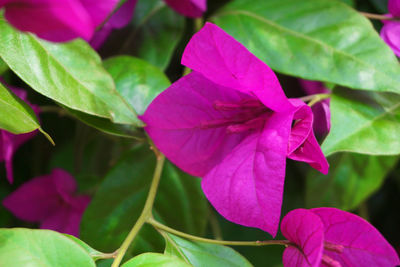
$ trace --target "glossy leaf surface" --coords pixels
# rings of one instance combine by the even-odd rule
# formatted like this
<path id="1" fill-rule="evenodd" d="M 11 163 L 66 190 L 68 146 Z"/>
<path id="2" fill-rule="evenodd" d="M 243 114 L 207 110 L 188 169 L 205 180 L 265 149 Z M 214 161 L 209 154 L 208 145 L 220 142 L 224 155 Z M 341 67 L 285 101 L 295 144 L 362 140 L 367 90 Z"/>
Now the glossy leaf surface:
<path id="1" fill-rule="evenodd" d="M 253 0 L 237 0 L 228 4 L 211 19 L 220 26 L 276 71 L 310 80 L 319 80 L 365 90 L 400 92 L 400 66 L 392 51 L 384 44 L 370 22 L 356 11 L 340 1 L 332 0 L 278 0 L 260 1 L 255 4 Z"/>

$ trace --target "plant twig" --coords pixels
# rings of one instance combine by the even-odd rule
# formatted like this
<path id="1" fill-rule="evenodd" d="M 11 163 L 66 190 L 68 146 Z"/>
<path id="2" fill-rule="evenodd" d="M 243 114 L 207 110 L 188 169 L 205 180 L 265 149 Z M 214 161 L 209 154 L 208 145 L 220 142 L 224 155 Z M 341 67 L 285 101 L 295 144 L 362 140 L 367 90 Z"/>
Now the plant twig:
<path id="1" fill-rule="evenodd" d="M 400 18 L 398 17 L 391 17 L 386 15 L 376 14 L 364 12 L 359 12 L 359 13 L 367 18 L 377 20 L 381 20 L 396 21 L 400 21 Z"/>
<path id="2" fill-rule="evenodd" d="M 142 227 L 152 216 L 152 209 L 156 195 L 157 190 L 161 176 L 162 171 L 165 159 L 165 156 L 161 154 L 157 159 L 157 162 L 152 181 L 150 189 L 142 212 L 135 224 L 122 244 L 118 251 L 114 261 L 111 267 L 118 267 L 120 264 L 126 252 L 134 239 Z"/>
<path id="3" fill-rule="evenodd" d="M 188 234 L 174 229 L 162 224 L 158 222 L 152 218 L 150 218 L 146 221 L 157 229 L 188 239 L 192 240 L 206 243 L 222 245 L 239 246 L 258 246 L 275 245 L 279 245 L 288 246 L 293 244 L 290 241 L 286 240 L 278 240 L 256 241 L 231 241 L 219 240 L 204 238 Z"/>

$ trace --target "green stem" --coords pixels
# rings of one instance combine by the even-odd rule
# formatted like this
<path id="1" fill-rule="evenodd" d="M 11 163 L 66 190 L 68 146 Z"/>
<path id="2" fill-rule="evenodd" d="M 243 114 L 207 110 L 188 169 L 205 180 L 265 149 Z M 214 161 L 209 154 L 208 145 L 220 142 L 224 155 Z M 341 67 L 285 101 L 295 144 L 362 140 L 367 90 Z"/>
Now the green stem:
<path id="1" fill-rule="evenodd" d="M 359 13 L 367 18 L 371 19 L 380 20 L 398 21 L 400 21 L 400 18 L 398 17 L 390 17 L 385 15 L 369 13 L 365 12 L 359 12 Z"/>
<path id="2" fill-rule="evenodd" d="M 289 240 L 279 240 L 257 241 L 231 241 L 219 240 L 204 238 L 184 233 L 169 227 L 158 222 L 152 218 L 150 218 L 146 221 L 157 229 L 191 240 L 213 244 L 223 245 L 238 246 L 258 246 L 275 245 L 279 245 L 288 246 L 292 244 Z"/>
<path id="3" fill-rule="evenodd" d="M 142 212 L 135 224 L 124 241 L 119 249 L 114 261 L 111 267 L 118 267 L 120 264 L 126 252 L 134 239 L 142 227 L 152 216 L 152 209 L 156 195 L 157 190 L 161 175 L 165 159 L 164 155 L 160 154 L 157 158 L 157 162 L 149 192 Z"/>
<path id="4" fill-rule="evenodd" d="M 323 93 L 325 94 L 315 94 L 302 97 L 298 98 L 301 100 L 306 102 L 309 101 L 311 101 L 308 104 L 310 107 L 317 103 L 318 102 L 322 100 L 327 99 L 331 97 L 331 94 L 327 93 Z"/>

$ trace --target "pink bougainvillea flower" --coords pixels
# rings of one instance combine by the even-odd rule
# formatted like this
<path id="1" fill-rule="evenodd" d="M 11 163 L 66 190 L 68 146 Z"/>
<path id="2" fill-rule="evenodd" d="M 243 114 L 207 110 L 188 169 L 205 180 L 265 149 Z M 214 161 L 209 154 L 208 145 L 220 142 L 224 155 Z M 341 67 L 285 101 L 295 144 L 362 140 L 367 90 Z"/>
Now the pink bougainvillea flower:
<path id="1" fill-rule="evenodd" d="M 77 187 L 75 180 L 69 173 L 61 169 L 54 169 L 51 174 L 43 176 L 36 177 L 24 184 L 14 192 L 8 196 L 3 201 L 3 205 L 17 217 L 23 220 L 34 222 L 39 222 L 42 229 L 49 229 L 77 236 L 79 235 L 79 227 L 82 215 L 90 200 L 88 196 L 83 195 L 77 196 L 75 194 Z"/>
<path id="2" fill-rule="evenodd" d="M 384 25 L 382 28 L 380 33 L 381 37 L 399 58 L 400 56 L 400 22 L 398 21 L 389 21 L 385 20 L 384 22 L 383 20 Z M 400 0 L 389 0 L 388 5 L 389 14 L 387 15 L 391 17 L 396 17 L 400 18 Z"/>
<path id="3" fill-rule="evenodd" d="M 166 3 L 177 12 L 185 16 L 193 18 L 200 17 L 201 17 L 204 12 L 205 12 L 207 7 L 206 2 L 206 0 L 165 0 Z"/>
<path id="4" fill-rule="evenodd" d="M 59 42 L 68 41 L 80 37 L 86 40 L 91 39 L 97 26 L 101 24 L 113 10 L 118 2 L 118 0 L 50 0 L 0 0 L 0 7 L 4 7 L 6 19 L 14 26 L 20 30 L 24 31 L 33 32 L 42 38 L 50 41 Z"/>
<path id="5" fill-rule="evenodd" d="M 301 101 L 296 99 L 287 99 L 273 71 L 265 64 L 254 56 L 243 46 L 214 24 L 207 23 L 191 40 L 185 50 L 182 60 L 182 64 L 194 70 L 176 82 L 163 92 L 151 103 L 141 119 L 146 123 L 145 129 L 156 145 L 173 163 L 192 175 L 202 177 L 202 188 L 212 205 L 227 219 L 242 225 L 261 228 L 275 236 L 279 223 L 285 172 L 286 158 L 307 162 L 315 168 L 326 174 L 328 170 L 328 164 L 314 136 L 312 128 L 313 117 L 311 109 Z"/>
<path id="6" fill-rule="evenodd" d="M 349 266 L 358 266 L 362 267 L 377 266 L 382 266 L 393 267 L 400 264 L 399 258 L 395 250 L 373 226 L 363 219 L 353 214 L 334 208 L 317 208 L 309 210 L 301 209 L 294 210 L 288 213 L 282 221 L 281 228 L 282 234 L 296 246 L 288 246 L 283 253 L 283 265 L 286 267 L 309 267 L 328 266 L 332 267 Z"/>
<path id="7" fill-rule="evenodd" d="M 128 0 L 119 8 L 103 26 L 98 32 L 96 32 L 90 42 L 91 46 L 96 49 L 99 49 L 104 42 L 110 34 L 114 29 L 120 29 L 128 25 L 132 18 L 137 1 L 138 0 Z"/>
<path id="8" fill-rule="evenodd" d="M 34 136 L 38 131 L 34 131 L 29 133 L 15 135 L 5 130 L 0 130 L 0 162 L 5 162 L 7 180 L 11 183 L 13 182 L 13 170 L 12 163 L 13 157 L 17 149 L 24 143 Z M 27 101 L 27 93 L 22 89 L 11 87 L 7 87 L 17 96 L 26 102 L 33 110 L 37 116 L 39 113 L 39 107 L 28 102 Z"/>
<path id="9" fill-rule="evenodd" d="M 314 119 L 313 128 L 316 134 L 320 136 L 326 135 L 330 130 L 331 123 L 330 122 L 331 115 L 330 112 L 330 99 L 326 99 L 317 103 L 312 106 L 312 110 L 314 115 Z M 306 94 L 311 95 L 315 94 L 330 93 L 329 89 L 326 88 L 322 82 L 314 81 L 299 79 L 299 81 Z"/>

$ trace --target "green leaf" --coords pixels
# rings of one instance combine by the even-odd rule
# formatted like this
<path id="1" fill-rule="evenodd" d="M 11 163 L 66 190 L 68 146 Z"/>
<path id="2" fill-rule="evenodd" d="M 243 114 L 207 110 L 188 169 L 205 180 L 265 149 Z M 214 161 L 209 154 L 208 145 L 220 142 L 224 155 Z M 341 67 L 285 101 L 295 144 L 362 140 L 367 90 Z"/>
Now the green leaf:
<path id="1" fill-rule="evenodd" d="M 117 91 L 127 100 L 136 112 L 138 114 L 143 114 L 147 107 L 155 97 L 170 85 L 170 82 L 163 72 L 157 68 L 143 60 L 127 56 L 121 56 L 108 59 L 103 63 L 105 68 L 112 76 L 115 82 Z"/>
<path id="2" fill-rule="evenodd" d="M 111 256 L 104 253 L 94 249 L 87 244 L 85 242 L 74 236 L 66 234 L 64 234 L 65 236 L 69 238 L 76 243 L 82 247 L 90 256 L 94 261 L 96 261 L 100 259 L 104 259 L 106 255 L 107 256 Z"/>
<path id="3" fill-rule="evenodd" d="M 152 178 L 155 165 L 155 154 L 145 146 L 141 146 L 134 149 L 122 158 L 106 176 L 84 214 L 81 225 L 81 238 L 92 246 L 104 251 L 113 251 L 118 248 L 139 216 L 143 208 L 148 192 Z M 193 234 L 203 234 L 206 226 L 208 206 L 200 187 L 200 180 L 192 177 L 180 171 L 170 163 L 166 162 L 162 175 L 153 211 L 154 217 L 170 226 Z M 134 253 L 146 251 L 161 251 L 163 247 L 162 237 L 149 225 L 145 225 L 135 240 L 133 246 Z"/>
<path id="4" fill-rule="evenodd" d="M 253 266 L 250 262 L 232 248 L 220 245 L 189 241 L 173 235 L 171 234 L 164 234 L 166 242 L 165 254 L 175 256 L 196 267 L 218 266 L 219 267 L 233 267 L 235 266 L 240 267 Z"/>
<path id="5" fill-rule="evenodd" d="M 28 267 L 59 266 L 73 266 L 86 267 L 95 266 L 94 262 L 88 253 L 79 245 L 70 239 L 57 232 L 46 230 L 34 230 L 19 228 L 15 228 L 13 229 L 0 229 L 0 260 L 1 266 L 13 267 L 30 266 Z"/>
<path id="6" fill-rule="evenodd" d="M 184 31 L 185 22 L 183 17 L 175 12 L 161 0 L 148 0 L 144 1 L 138 1 L 133 18 L 134 32 L 128 41 L 128 43 L 132 42 L 135 47 L 135 55 L 149 62 L 163 70 L 168 66 L 174 51 Z"/>
<path id="7" fill-rule="evenodd" d="M 138 129 L 136 126 L 132 125 L 112 123 L 110 120 L 103 118 L 91 115 L 75 110 L 69 108 L 65 106 L 62 107 L 69 113 L 78 119 L 82 122 L 104 133 L 121 137 L 138 139 L 142 134 L 138 133 Z"/>
<path id="8" fill-rule="evenodd" d="M 36 115 L 29 105 L 19 98 L 9 90 L 0 83 L 0 114 L 4 114 L 0 116 L 0 128 L 6 130 L 15 134 L 19 134 L 31 132 L 41 127 L 40 126 Z"/>
<path id="9" fill-rule="evenodd" d="M 192 266 L 179 259 L 175 257 L 157 253 L 145 253 L 140 255 L 133 258 L 121 266 L 124 267 L 151 267 L 155 266 L 162 267 L 188 267 Z"/>
<path id="10" fill-rule="evenodd" d="M 244 45 L 253 53 L 275 70 L 287 74 L 301 77 L 305 79 L 329 82 L 354 88 L 377 91 L 388 91 L 400 93 L 400 65 L 393 53 L 381 39 L 368 20 L 346 4 L 333 0 L 270 0 L 266 1 L 242 0 L 229 2 L 212 20 Z"/>
<path id="11" fill-rule="evenodd" d="M 315 171 L 311 171 L 307 178 L 306 195 L 306 204 L 308 208 L 315 207 L 331 206 L 345 210 L 354 210 L 372 194 L 379 189 L 388 173 L 389 173 L 398 161 L 398 156 L 372 156 L 347 153 L 343 153 L 332 156 L 329 160 L 330 164 L 330 171 L 328 175 L 323 175 Z"/>
<path id="12" fill-rule="evenodd" d="M 389 93 L 378 93 L 350 90 L 342 88 L 335 88 L 331 100 L 331 131 L 322 146 L 325 156 L 340 151 L 357 152 L 355 153 L 378 155 L 393 155 L 400 154 L 400 139 L 398 134 L 400 131 L 400 95 Z"/>
<path id="13" fill-rule="evenodd" d="M 0 57 L 0 75 L 3 74 L 7 69 L 8 71 L 8 66 Z"/>
<path id="14" fill-rule="evenodd" d="M 0 56 L 18 76 L 38 92 L 70 108 L 93 115 L 110 119 L 115 123 L 130 124 L 141 124 L 134 111 L 118 93 L 112 79 L 101 65 L 101 59 L 97 54 L 88 44 L 81 40 L 61 44 L 51 43 L 37 38 L 33 35 L 20 32 L 14 29 L 0 18 Z"/>

